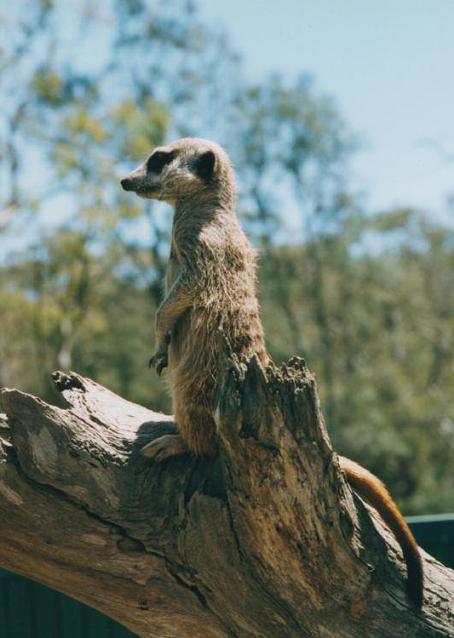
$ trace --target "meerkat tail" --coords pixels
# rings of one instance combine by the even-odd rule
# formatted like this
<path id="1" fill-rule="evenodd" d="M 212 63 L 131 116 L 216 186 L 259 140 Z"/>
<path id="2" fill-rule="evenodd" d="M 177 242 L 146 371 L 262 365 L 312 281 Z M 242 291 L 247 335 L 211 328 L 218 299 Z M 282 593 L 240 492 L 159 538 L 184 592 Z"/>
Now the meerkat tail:
<path id="1" fill-rule="evenodd" d="M 424 578 L 422 561 L 418 546 L 408 526 L 385 486 L 376 476 L 355 462 L 339 455 L 340 466 L 348 481 L 355 491 L 365 500 L 376 509 L 392 532 L 401 547 L 407 566 L 407 584 L 409 595 L 417 608 L 421 609 L 423 602 L 423 596 Z"/>

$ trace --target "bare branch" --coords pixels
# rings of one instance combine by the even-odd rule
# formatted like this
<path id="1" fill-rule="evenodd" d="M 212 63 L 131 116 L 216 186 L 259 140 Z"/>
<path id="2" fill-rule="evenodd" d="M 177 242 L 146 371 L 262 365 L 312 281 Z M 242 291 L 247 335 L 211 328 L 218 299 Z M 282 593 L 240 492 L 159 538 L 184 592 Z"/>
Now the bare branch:
<path id="1" fill-rule="evenodd" d="M 427 594 L 423 614 L 416 613 L 406 595 L 405 572 L 399 549 L 378 518 L 352 493 L 344 480 L 323 425 L 313 378 L 300 359 L 295 359 L 280 369 L 263 370 L 255 359 L 247 365 L 226 361 L 226 373 L 216 415 L 221 453 L 216 461 L 180 457 L 161 464 L 147 462 L 138 452 L 146 441 L 175 429 L 172 419 L 124 400 L 103 387 L 76 374 L 54 373 L 65 407 L 52 406 L 26 393 L 5 389 L 1 394 L 0 437 L 0 563 L 3 567 L 38 580 L 102 611 L 143 637 L 227 637 L 372 636 L 429 637 L 454 635 L 454 573 L 427 556 Z"/>

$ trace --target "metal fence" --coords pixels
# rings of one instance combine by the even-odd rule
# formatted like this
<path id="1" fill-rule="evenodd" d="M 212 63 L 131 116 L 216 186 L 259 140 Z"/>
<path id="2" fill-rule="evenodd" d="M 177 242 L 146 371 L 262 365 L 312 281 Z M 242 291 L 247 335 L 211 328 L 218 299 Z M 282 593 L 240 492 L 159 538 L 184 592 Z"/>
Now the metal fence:
<path id="1" fill-rule="evenodd" d="M 0 638 L 134 638 L 134 635 L 103 615 L 55 591 L 51 590 L 32 581 L 5 571 L 0 571 Z M 411 517 L 407 520 L 419 544 L 427 551 L 446 565 L 454 568 L 454 514 L 447 515 Z"/>

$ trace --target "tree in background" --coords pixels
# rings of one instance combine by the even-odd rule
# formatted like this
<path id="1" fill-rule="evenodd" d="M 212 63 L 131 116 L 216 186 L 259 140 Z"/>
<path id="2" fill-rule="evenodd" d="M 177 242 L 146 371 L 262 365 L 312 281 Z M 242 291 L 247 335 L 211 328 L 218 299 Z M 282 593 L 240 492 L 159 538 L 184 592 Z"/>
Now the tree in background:
<path id="1" fill-rule="evenodd" d="M 324 412 L 337 448 L 382 476 L 408 513 L 452 510 L 453 479 L 448 470 L 453 461 L 454 400 L 452 394 L 454 371 L 454 251 L 452 230 L 430 223 L 425 215 L 405 209 L 377 215 L 365 210 L 348 183 L 348 163 L 357 143 L 331 99 L 321 94 L 307 75 L 290 81 L 274 75 L 251 87 L 241 77 L 241 62 L 224 35 L 205 25 L 193 3 L 180 0 L 158 4 L 137 0 L 112 0 L 95 7 L 76 2 L 72 7 L 25 1 L 16 4 L 8 17 L 19 28 L 9 29 L 1 50 L 1 89 L 6 97 L 0 133 L 0 173 L 3 185 L 0 213 L 0 384 L 18 386 L 53 400 L 55 395 L 47 380 L 53 368 L 77 369 L 136 402 L 166 410 L 168 403 L 162 381 L 147 373 L 146 364 L 153 345 L 152 327 L 166 261 L 170 215 L 165 206 L 126 199 L 118 187 L 118 177 L 144 158 L 153 146 L 182 135 L 214 137 L 226 146 L 236 164 L 240 191 L 239 212 L 261 251 L 260 284 L 264 319 L 270 351 L 277 361 L 302 353 L 319 378 Z"/>

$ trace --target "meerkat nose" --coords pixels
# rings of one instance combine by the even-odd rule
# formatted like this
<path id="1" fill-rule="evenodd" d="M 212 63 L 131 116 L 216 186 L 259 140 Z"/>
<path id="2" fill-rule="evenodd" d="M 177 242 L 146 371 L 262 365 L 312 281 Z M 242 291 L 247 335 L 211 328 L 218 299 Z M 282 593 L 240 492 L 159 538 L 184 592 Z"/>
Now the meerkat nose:
<path id="1" fill-rule="evenodd" d="M 129 178 L 123 178 L 120 182 L 121 185 L 124 190 L 127 191 L 133 190 L 133 181 Z"/>

